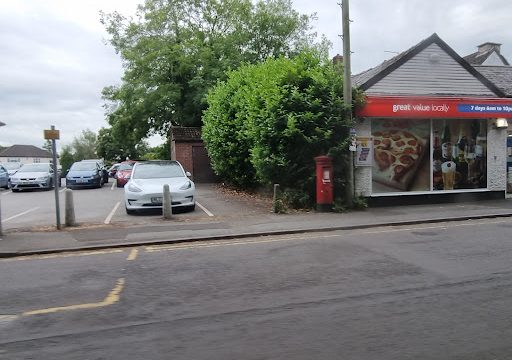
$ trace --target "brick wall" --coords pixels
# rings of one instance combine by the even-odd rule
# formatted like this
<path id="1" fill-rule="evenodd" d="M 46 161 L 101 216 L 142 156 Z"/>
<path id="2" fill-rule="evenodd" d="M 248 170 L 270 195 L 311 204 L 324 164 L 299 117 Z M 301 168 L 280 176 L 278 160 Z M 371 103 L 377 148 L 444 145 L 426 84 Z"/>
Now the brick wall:
<path id="1" fill-rule="evenodd" d="M 181 143 L 177 141 L 175 145 L 176 149 L 176 160 L 180 162 L 186 171 L 189 171 L 193 175 L 193 167 L 192 146 L 203 146 L 202 142 L 185 142 Z"/>

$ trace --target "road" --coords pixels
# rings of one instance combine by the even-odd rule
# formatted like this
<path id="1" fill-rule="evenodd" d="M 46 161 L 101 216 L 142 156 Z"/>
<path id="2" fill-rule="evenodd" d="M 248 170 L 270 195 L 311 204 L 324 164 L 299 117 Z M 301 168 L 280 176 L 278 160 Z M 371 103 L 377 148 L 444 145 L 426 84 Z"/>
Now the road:
<path id="1" fill-rule="evenodd" d="M 262 237 L 248 239 L 110 250 L 0 260 L 0 359 L 195 359 L 308 359 L 394 359 L 508 359 L 512 357 L 511 326 L 512 311 L 511 218 L 400 227 L 387 227 L 359 230 Z"/>

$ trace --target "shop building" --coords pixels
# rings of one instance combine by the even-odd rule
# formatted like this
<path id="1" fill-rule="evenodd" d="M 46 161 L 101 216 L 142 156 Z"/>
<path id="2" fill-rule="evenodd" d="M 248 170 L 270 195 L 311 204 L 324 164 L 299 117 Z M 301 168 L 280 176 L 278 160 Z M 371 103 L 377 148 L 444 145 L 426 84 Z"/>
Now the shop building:
<path id="1" fill-rule="evenodd" d="M 356 131 L 358 142 L 358 151 L 356 155 L 355 190 L 357 194 L 368 197 L 371 204 L 389 203 L 391 196 L 404 202 L 439 201 L 454 201 L 465 198 L 505 198 L 507 186 L 507 127 L 512 117 L 512 98 L 503 86 L 498 86 L 496 80 L 485 74 L 483 67 L 502 67 L 501 72 L 509 68 L 508 62 L 499 53 L 499 44 L 487 43 L 478 48 L 480 53 L 487 52 L 487 57 L 479 56 L 480 65 L 472 65 L 468 60 L 475 61 L 476 55 L 467 60 L 461 57 L 437 35 L 433 34 L 408 50 L 374 68 L 353 77 L 353 84 L 365 92 L 367 99 L 365 106 L 356 110 Z"/>

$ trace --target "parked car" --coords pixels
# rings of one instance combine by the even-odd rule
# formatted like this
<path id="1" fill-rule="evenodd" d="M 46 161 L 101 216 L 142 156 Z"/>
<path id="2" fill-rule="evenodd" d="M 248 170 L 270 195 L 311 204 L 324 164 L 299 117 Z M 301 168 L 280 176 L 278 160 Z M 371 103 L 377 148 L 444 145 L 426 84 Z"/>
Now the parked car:
<path id="1" fill-rule="evenodd" d="M 92 161 L 80 161 L 72 164 L 66 175 L 66 184 L 67 188 L 72 189 L 80 187 L 88 187 L 99 188 L 104 185 L 104 179 L 103 170 L 100 165 L 96 162 Z"/>
<path id="2" fill-rule="evenodd" d="M 103 159 L 85 159 L 80 162 L 92 162 L 97 163 L 101 170 L 103 178 L 103 182 L 106 183 L 110 182 L 109 181 L 109 178 L 108 171 L 105 166 L 104 161 Z"/>
<path id="3" fill-rule="evenodd" d="M 3 167 L 7 169 L 9 176 L 11 176 L 13 175 L 21 168 L 22 164 L 21 162 L 7 162 L 1 164 Z"/>
<path id="4" fill-rule="evenodd" d="M 7 169 L 2 165 L 0 165 L 0 187 L 5 188 L 5 189 L 9 188 L 9 174 Z"/>
<path id="5" fill-rule="evenodd" d="M 53 168 L 51 163 L 34 163 L 32 164 L 24 164 L 14 175 L 10 177 L 10 185 L 13 192 L 29 189 L 51 189 L 54 187 L 53 178 L 54 175 Z"/>
<path id="6" fill-rule="evenodd" d="M 120 163 L 115 163 L 109 168 L 108 173 L 110 177 L 115 178 L 116 176 L 117 171 L 120 165 Z"/>
<path id="7" fill-rule="evenodd" d="M 116 173 L 116 181 L 117 187 L 123 187 L 127 183 L 131 176 L 133 167 L 136 162 L 136 161 L 132 160 L 128 160 L 120 163 Z"/>
<path id="8" fill-rule="evenodd" d="M 184 171 L 183 167 L 179 162 L 171 160 L 154 160 L 150 161 L 138 162 L 134 165 L 131 177 L 124 189 L 125 206 L 127 214 L 133 214 L 138 210 L 162 208 L 163 188 L 165 184 L 169 185 L 173 208 L 183 208 L 192 211 L 195 209 L 195 184 L 189 179 L 190 173 Z"/>
<path id="9" fill-rule="evenodd" d="M 10 188 L 10 177 L 16 173 L 21 167 L 23 164 L 20 162 L 8 162 L 0 164 L 7 170 L 8 174 L 8 185 Z"/>

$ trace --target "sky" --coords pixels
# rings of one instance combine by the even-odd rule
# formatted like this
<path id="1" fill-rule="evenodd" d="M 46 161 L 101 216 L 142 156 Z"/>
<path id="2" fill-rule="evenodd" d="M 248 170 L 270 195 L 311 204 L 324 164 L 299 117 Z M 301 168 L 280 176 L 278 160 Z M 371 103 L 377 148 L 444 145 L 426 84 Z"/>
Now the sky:
<path id="1" fill-rule="evenodd" d="M 85 130 L 97 131 L 102 127 L 107 127 L 101 95 L 104 86 L 119 85 L 123 71 L 120 58 L 109 44 L 99 14 L 100 10 L 109 13 L 115 11 L 128 16 L 135 14 L 136 6 L 144 0 L 0 0 L 0 121 L 7 125 L 0 127 L 0 146 L 9 146 L 17 144 L 44 146 L 43 130 L 53 126 L 60 131 L 60 138 L 57 142 L 58 148 L 69 144 Z M 477 45 L 487 42 L 502 43 L 502 53 L 511 63 L 512 59 L 512 2 L 508 0 L 392 0 L 351 0 L 350 4 L 352 61 L 352 73 L 355 74 L 377 65 L 436 33 L 461 56 L 475 52 Z M 292 0 L 295 10 L 305 14 L 317 13 L 312 28 L 318 35 L 324 34 L 332 43 L 331 55 L 342 54 L 342 29 L 340 0 Z M 151 146 L 159 145 L 162 141 L 158 136 L 150 139 Z"/>

